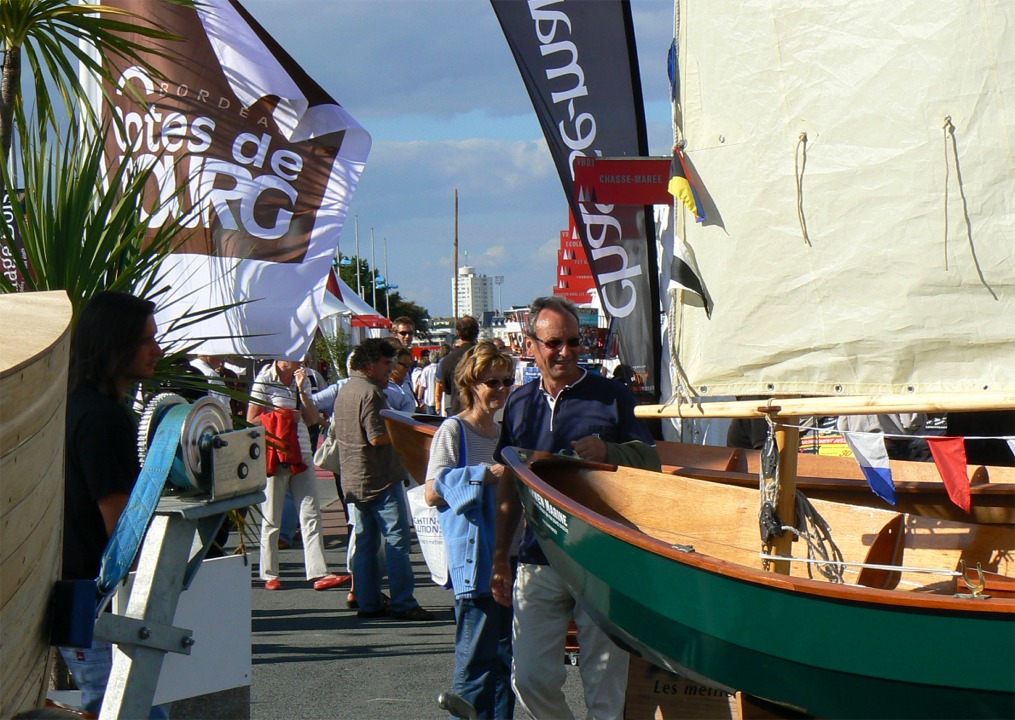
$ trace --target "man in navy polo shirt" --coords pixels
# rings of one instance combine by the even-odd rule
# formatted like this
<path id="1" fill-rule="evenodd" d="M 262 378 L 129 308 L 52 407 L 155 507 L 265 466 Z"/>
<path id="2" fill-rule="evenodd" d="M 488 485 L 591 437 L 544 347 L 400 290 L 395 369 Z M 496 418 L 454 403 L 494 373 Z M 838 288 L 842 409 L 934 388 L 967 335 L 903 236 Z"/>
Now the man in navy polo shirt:
<path id="1" fill-rule="evenodd" d="M 520 549 L 516 579 L 508 559 L 512 536 L 520 518 L 520 502 L 512 473 L 505 471 L 498 488 L 497 532 L 491 586 L 495 600 L 514 607 L 512 681 L 518 700 L 534 718 L 573 718 L 562 690 L 567 674 L 560 655 L 572 613 L 578 628 L 582 680 L 589 718 L 622 718 L 627 680 L 628 657 L 598 628 L 550 565 L 530 529 L 526 529 Z M 624 384 L 584 371 L 578 364 L 581 344 L 576 306 L 558 297 L 537 298 L 530 309 L 526 345 L 540 372 L 540 381 L 527 383 L 513 393 L 506 404 L 496 459 L 501 462 L 501 450 L 508 445 L 550 452 L 568 451 L 588 460 L 660 469 L 654 442 L 644 425 L 634 417 L 635 396 Z"/>

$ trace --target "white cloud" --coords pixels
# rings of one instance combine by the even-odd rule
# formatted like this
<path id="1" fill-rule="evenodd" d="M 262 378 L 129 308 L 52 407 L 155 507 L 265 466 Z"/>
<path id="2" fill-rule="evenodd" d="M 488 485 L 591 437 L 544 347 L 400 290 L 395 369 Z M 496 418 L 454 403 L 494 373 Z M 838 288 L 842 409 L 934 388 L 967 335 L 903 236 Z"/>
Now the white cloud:
<path id="1" fill-rule="evenodd" d="M 361 254 L 369 259 L 369 228 L 374 227 L 378 267 L 383 271 L 382 241 L 388 239 L 388 276 L 403 296 L 442 316 L 451 313 L 451 273 L 454 233 L 454 190 L 459 190 L 459 243 L 479 272 L 506 276 L 501 294 L 505 305 L 526 303 L 553 290 L 559 232 L 567 226 L 569 208 L 525 88 L 491 6 L 483 0 L 241 0 L 250 11 L 313 78 L 345 106 L 373 136 L 374 145 L 349 213 L 359 217 Z M 672 144 L 665 56 L 672 36 L 672 2 L 668 0 L 632 0 L 652 154 L 668 154 Z M 343 253 L 354 253 L 354 224 L 351 217 L 341 243 Z"/>

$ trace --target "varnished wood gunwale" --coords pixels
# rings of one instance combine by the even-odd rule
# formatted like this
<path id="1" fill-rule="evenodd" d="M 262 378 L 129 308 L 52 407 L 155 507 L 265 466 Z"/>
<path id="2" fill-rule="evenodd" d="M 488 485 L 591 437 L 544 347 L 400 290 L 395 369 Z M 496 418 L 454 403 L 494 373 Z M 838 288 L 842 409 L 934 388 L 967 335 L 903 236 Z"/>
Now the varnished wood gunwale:
<path id="1" fill-rule="evenodd" d="M 652 536 L 591 510 L 585 505 L 557 489 L 549 478 L 571 476 L 579 481 L 571 483 L 575 487 L 594 487 L 596 479 L 612 473 L 627 477 L 617 483 L 629 492 L 658 473 L 589 463 L 537 453 L 527 453 L 532 462 L 510 463 L 520 480 L 559 507 L 590 525 L 625 542 L 671 560 L 693 566 L 704 571 L 721 574 L 774 589 L 862 603 L 875 603 L 946 611 L 1015 614 L 1015 601 L 1000 598 L 972 603 L 954 597 L 839 585 L 801 577 L 777 575 L 697 552 L 683 552 Z M 705 483 L 689 478 L 672 477 L 677 480 L 698 484 L 697 489 L 687 493 L 692 498 L 715 491 Z M 979 526 L 970 523 L 971 532 L 988 531 L 1005 533 L 1004 529 Z M 886 524 L 894 514 L 888 511 L 883 511 Z M 731 487 L 725 489 L 747 493 L 751 491 Z M 675 494 L 674 503 L 679 502 Z"/>
<path id="2" fill-rule="evenodd" d="M 951 502 L 933 463 L 891 461 L 898 501 L 897 511 L 956 521 L 1003 525 L 1015 525 L 1015 468 L 972 465 L 968 469 L 973 512 L 969 515 Z M 657 445 L 665 472 L 743 487 L 757 487 L 761 453 L 754 450 L 659 441 Z M 797 488 L 812 498 L 888 509 L 888 505 L 871 491 L 854 459 L 810 455 L 803 453 L 798 456 Z M 411 416 L 387 410 L 382 412 L 396 448 L 413 477 L 425 476 L 429 447 L 437 427 L 444 418 L 436 416 Z"/>
<path id="3" fill-rule="evenodd" d="M 968 514 L 950 501 L 934 462 L 890 461 L 897 498 L 896 510 L 956 521 L 1004 525 L 1015 525 L 1015 468 L 977 465 L 968 466 L 972 512 Z M 761 452 L 753 450 L 659 441 L 657 445 L 665 472 L 744 487 L 757 487 Z M 855 459 L 802 454 L 797 455 L 797 485 L 808 497 L 885 508 L 891 507 L 871 492 Z"/>
<path id="4" fill-rule="evenodd" d="M 420 484 L 424 483 L 428 461 L 430 445 L 438 427 L 445 418 L 438 416 L 411 416 L 392 410 L 382 410 L 381 414 L 384 419 L 395 449 L 399 454 L 405 467 L 412 477 Z"/>

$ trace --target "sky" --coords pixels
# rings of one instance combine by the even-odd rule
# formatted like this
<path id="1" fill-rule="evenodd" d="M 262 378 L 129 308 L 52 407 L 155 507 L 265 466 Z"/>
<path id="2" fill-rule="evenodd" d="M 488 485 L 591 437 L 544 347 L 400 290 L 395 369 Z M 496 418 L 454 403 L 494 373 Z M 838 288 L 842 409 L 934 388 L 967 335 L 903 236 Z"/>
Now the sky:
<path id="1" fill-rule="evenodd" d="M 490 3 L 482 0 L 240 0 L 244 6 L 333 98 L 345 107 L 372 136 L 373 144 L 363 175 L 353 197 L 340 249 L 343 254 L 355 255 L 358 218 L 360 257 L 371 260 L 371 230 L 377 267 L 404 297 L 428 309 L 432 317 L 450 316 L 454 231 L 454 193 L 459 195 L 459 265 L 473 265 L 479 274 L 504 275 L 504 284 L 495 292 L 494 303 L 509 308 L 553 292 L 560 232 L 568 227 L 567 201 L 523 82 Z M 632 0 L 651 155 L 669 155 L 672 142 L 666 55 L 672 37 L 673 5 L 672 0 Z M 387 240 L 387 274 L 383 255 Z"/>

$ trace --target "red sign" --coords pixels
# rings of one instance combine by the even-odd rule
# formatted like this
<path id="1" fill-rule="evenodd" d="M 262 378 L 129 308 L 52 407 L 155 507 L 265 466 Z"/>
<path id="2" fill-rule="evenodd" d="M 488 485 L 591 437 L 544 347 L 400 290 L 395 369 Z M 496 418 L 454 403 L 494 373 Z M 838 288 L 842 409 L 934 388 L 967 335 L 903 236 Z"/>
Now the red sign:
<path id="1" fill-rule="evenodd" d="M 392 324 L 389 319 L 381 316 L 373 316 L 353 315 L 351 319 L 351 327 L 361 327 L 377 329 L 390 329 Z"/>
<path id="2" fill-rule="evenodd" d="M 599 204 L 638 205 L 671 204 L 674 198 L 668 191 L 672 158 L 643 157 L 637 158 L 603 158 L 580 156 L 574 160 L 574 175 L 576 198 L 581 203 L 591 202 Z"/>

